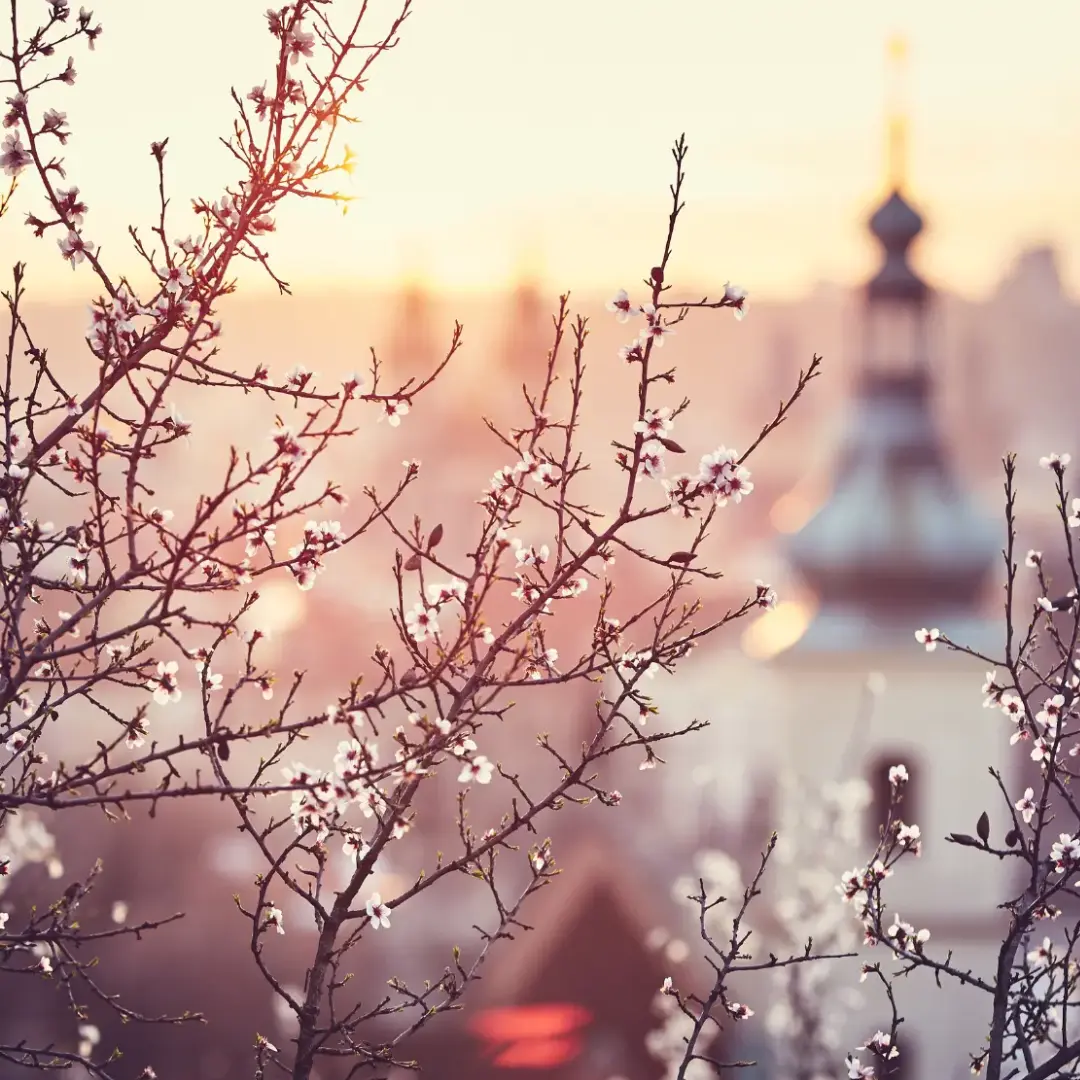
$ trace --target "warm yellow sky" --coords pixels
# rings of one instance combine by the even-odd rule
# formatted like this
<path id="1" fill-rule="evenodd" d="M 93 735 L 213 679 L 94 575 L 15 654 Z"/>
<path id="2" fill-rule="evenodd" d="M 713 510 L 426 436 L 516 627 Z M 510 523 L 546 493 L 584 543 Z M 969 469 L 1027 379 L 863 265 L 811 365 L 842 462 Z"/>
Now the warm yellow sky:
<path id="1" fill-rule="evenodd" d="M 858 218 L 882 189 L 885 42 L 897 30 L 910 38 L 911 187 L 933 224 L 920 258 L 931 279 L 977 295 L 991 287 L 1019 246 L 1035 240 L 1058 243 L 1068 286 L 1080 294 L 1080 85 L 1078 0 L 1041 0 L 1021 13 L 1005 0 L 909 0 L 903 6 L 863 0 L 775 0 L 743 5 L 700 0 L 416 0 L 400 50 L 384 60 L 358 105 L 365 124 L 348 136 L 358 155 L 354 206 L 347 218 L 310 204 L 284 217 L 274 246 L 279 272 L 296 284 L 322 279 L 363 283 L 421 273 L 436 287 L 467 288 L 489 286 L 526 267 L 554 288 L 613 288 L 641 277 L 658 252 L 667 206 L 671 140 L 685 129 L 691 144 L 688 212 L 674 268 L 686 281 L 739 280 L 759 296 L 798 293 L 821 276 L 846 281 L 866 272 L 872 255 Z M 244 93 L 268 71 L 271 41 L 261 16 L 269 0 L 101 0 L 92 6 L 106 26 L 96 54 L 77 56 L 79 83 L 54 95 L 77 132 L 68 149 L 72 176 L 88 200 L 87 235 L 118 251 L 128 219 L 148 221 L 154 209 L 149 140 L 171 135 L 171 187 L 181 211 L 192 194 L 215 196 L 231 165 L 214 139 L 229 123 L 228 87 L 233 81 Z M 86 270 L 72 273 L 13 221 L 0 225 L 0 249 L 32 260 L 37 281 L 78 292 Z M 173 232 L 185 236 L 191 220 L 182 211 Z"/>

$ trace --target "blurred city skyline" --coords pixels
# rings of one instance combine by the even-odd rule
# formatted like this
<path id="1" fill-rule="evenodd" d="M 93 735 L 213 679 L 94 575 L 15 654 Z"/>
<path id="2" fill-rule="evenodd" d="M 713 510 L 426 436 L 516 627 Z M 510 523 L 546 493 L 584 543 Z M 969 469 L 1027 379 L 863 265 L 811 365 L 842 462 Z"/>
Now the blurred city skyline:
<path id="1" fill-rule="evenodd" d="M 1080 181 L 1080 147 L 1070 135 L 1080 111 L 1080 71 L 1070 55 L 1080 27 L 1080 9 L 1065 0 L 1045 3 L 1034 18 L 1017 19 L 1014 10 L 913 1 L 901 10 L 837 0 L 823 9 L 787 2 L 737 12 L 700 0 L 670 0 L 660 18 L 641 0 L 588 4 L 551 0 L 540 17 L 527 6 L 479 0 L 463 6 L 417 2 L 399 48 L 378 62 L 354 110 L 363 122 L 345 138 L 356 154 L 356 172 L 340 186 L 358 198 L 345 218 L 333 206 L 289 206 L 270 245 L 277 270 L 299 290 L 371 288 L 415 279 L 440 292 L 487 290 L 526 277 L 549 289 L 592 290 L 631 284 L 659 250 L 667 212 L 671 141 L 685 130 L 691 147 L 685 224 L 677 244 L 672 279 L 695 284 L 736 279 L 759 297 L 797 298 L 822 279 L 851 284 L 867 276 L 876 256 L 860 219 L 885 188 L 886 44 L 895 33 L 909 41 L 909 187 L 931 226 L 915 257 L 931 279 L 964 296 L 985 297 L 1025 246 L 1053 244 L 1067 293 L 1080 296 L 1080 220 L 1073 195 Z M 230 85 L 244 93 L 270 70 L 273 43 L 264 26 L 265 0 L 191 0 L 163 37 L 160 8 L 127 0 L 115 0 L 95 12 L 106 27 L 95 53 L 78 57 L 77 89 L 48 88 L 40 101 L 67 111 L 74 135 L 66 150 L 70 177 L 90 205 L 86 228 L 112 267 L 135 268 L 125 226 L 154 222 L 156 189 L 148 143 L 169 136 L 168 183 L 176 237 L 192 231 L 191 197 L 215 197 L 236 172 L 217 139 L 231 124 Z M 9 226 L 5 253 L 31 262 L 31 285 L 57 299 L 84 298 L 94 287 L 85 267 L 72 274 L 51 243 Z M 370 39 L 389 24 L 393 0 L 372 0 Z M 28 185 L 13 204 L 17 215 L 30 210 L 40 197 Z M 244 288 L 272 287 L 252 272 Z"/>

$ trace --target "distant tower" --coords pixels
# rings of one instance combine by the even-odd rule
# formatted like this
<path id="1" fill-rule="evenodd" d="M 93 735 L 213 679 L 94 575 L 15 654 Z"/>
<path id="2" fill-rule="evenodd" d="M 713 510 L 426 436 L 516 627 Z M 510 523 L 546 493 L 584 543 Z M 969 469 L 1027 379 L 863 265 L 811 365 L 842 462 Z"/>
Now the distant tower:
<path id="1" fill-rule="evenodd" d="M 545 301 L 533 276 L 522 275 L 507 299 L 506 316 L 502 339 L 496 346 L 496 366 L 492 382 L 483 392 L 487 410 L 492 412 L 504 423 L 519 427 L 529 421 L 522 394 L 522 385 L 527 385 L 530 395 L 540 395 L 547 366 L 547 359 L 553 338 L 551 315 L 555 309 Z"/>
<path id="2" fill-rule="evenodd" d="M 923 220 L 903 195 L 905 122 L 897 110 L 895 91 L 890 96 L 888 175 L 890 192 L 868 223 L 884 254 L 878 271 L 865 286 L 862 314 L 863 357 L 831 498 L 791 542 L 791 562 L 818 596 L 820 608 L 800 647 L 841 651 L 876 643 L 906 644 L 916 626 L 940 622 L 954 627 L 959 638 L 974 619 L 1001 542 L 996 531 L 972 506 L 959 487 L 946 458 L 933 418 L 929 336 L 932 291 L 908 262 L 908 249 L 923 229 Z M 904 58 L 906 50 L 894 43 L 889 50 L 896 65 Z"/>
<path id="3" fill-rule="evenodd" d="M 896 89 L 905 49 L 892 46 L 894 73 L 889 104 L 888 193 L 869 225 L 882 250 L 882 265 L 865 287 L 862 309 L 863 353 L 831 495 L 815 516 L 790 540 L 790 562 L 817 596 L 817 612 L 799 642 L 772 662 L 777 681 L 786 688 L 786 764 L 794 773 L 823 782 L 853 768 L 869 782 L 878 808 L 888 801 L 888 766 L 903 762 L 911 772 L 910 797 L 900 816 L 922 828 L 924 854 L 899 870 L 885 892 L 891 908 L 913 924 L 930 927 L 936 940 L 959 941 L 956 963 L 981 970 L 994 962 L 998 918 L 994 907 L 1007 896 L 1008 872 L 998 861 L 962 854 L 941 839 L 949 831 L 968 831 L 996 796 L 985 767 L 1006 768 L 1009 732 L 980 706 L 985 665 L 940 648 L 930 657 L 914 637 L 920 627 L 939 627 L 957 640 L 991 654 L 1001 649 L 996 621 L 982 616 L 982 600 L 1001 545 L 1000 530 L 973 508 L 951 472 L 932 413 L 932 355 L 928 331 L 932 292 L 908 262 L 908 250 L 924 224 L 905 196 L 904 147 L 906 128 Z M 941 991 L 912 977 L 898 993 L 907 1044 L 915 1043 L 915 1075 L 950 1075 L 986 1034 L 979 1002 L 952 988 Z M 871 717 L 865 718 L 866 683 L 869 672 L 884 673 L 886 689 Z M 861 1039 L 878 1019 L 870 1014 L 852 1019 L 851 1038 Z M 878 820 L 866 831 L 865 852 L 874 850 Z"/>
<path id="4" fill-rule="evenodd" d="M 431 298 L 427 288 L 419 277 L 413 277 L 406 282 L 401 292 L 398 310 L 392 327 L 388 358 L 395 377 L 403 370 L 413 372 L 434 366 L 437 359 L 431 314 Z"/>

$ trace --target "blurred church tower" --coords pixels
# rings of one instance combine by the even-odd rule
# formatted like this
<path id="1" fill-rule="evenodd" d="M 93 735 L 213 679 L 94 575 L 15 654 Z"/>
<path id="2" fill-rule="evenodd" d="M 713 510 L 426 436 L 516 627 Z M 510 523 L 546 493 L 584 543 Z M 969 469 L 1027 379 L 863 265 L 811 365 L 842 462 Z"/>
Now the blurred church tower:
<path id="1" fill-rule="evenodd" d="M 922 231 L 923 220 L 907 199 L 905 167 L 906 121 L 900 84 L 905 50 L 902 42 L 892 43 L 887 196 L 868 222 L 881 250 L 881 268 L 866 285 L 861 306 L 861 355 L 831 494 L 816 514 L 790 541 L 789 561 L 816 596 L 817 611 L 798 643 L 772 661 L 772 670 L 784 691 L 786 767 L 819 783 L 853 771 L 866 779 L 875 795 L 863 847 L 870 855 L 888 802 L 888 768 L 904 762 L 912 777 L 901 818 L 922 828 L 923 857 L 905 859 L 884 892 L 891 910 L 950 947 L 956 944 L 954 963 L 989 975 L 1000 939 L 995 904 L 1007 895 L 1009 876 L 1001 863 L 944 842 L 946 832 L 972 832 L 980 812 L 1001 802 L 985 769 L 1006 766 L 1009 733 L 981 707 L 985 664 L 940 648 L 930 656 L 914 636 L 919 627 L 939 627 L 958 641 L 990 654 L 1000 651 L 998 616 L 984 617 L 984 601 L 1002 540 L 999 527 L 975 510 L 955 479 L 932 414 L 935 356 L 931 338 L 932 291 L 908 262 L 908 249 Z M 940 1076 L 939 1064 L 978 1049 L 986 1031 L 962 989 L 912 977 L 896 989 L 908 1062 L 904 1078 Z M 871 1008 L 853 1016 L 845 1038 L 854 1047 L 883 1022 L 887 1005 L 870 995 Z M 869 672 L 883 673 L 886 687 L 870 717 L 862 705 Z M 884 959 L 881 947 L 867 957 Z"/>
<path id="2" fill-rule="evenodd" d="M 432 303 L 430 293 L 421 276 L 413 274 L 404 283 L 398 301 L 397 311 L 392 325 L 388 355 L 390 370 L 396 373 L 421 371 L 434 365 L 439 357 L 432 324 Z"/>
<path id="3" fill-rule="evenodd" d="M 540 286 L 539 255 L 525 251 L 520 258 L 512 288 L 507 297 L 503 322 L 494 352 L 492 389 L 498 406 L 492 418 L 497 416 L 501 425 L 524 426 L 530 422 L 522 391 L 523 383 L 528 387 L 530 395 L 538 396 L 541 392 L 554 335 L 552 317 L 557 307 L 557 297 L 544 297 Z M 566 358 L 564 354 L 562 367 L 565 373 Z"/>

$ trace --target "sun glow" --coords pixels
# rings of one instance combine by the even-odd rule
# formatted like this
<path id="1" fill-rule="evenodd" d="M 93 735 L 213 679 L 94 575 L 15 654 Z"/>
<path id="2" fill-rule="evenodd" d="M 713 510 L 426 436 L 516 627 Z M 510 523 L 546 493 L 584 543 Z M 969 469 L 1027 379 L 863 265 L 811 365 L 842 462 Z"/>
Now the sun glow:
<path id="1" fill-rule="evenodd" d="M 809 625 L 813 614 L 812 608 L 807 604 L 796 601 L 785 601 L 778 604 L 776 608 L 757 619 L 744 631 L 741 641 L 744 653 L 753 660 L 767 660 L 779 655 L 798 641 Z"/>

